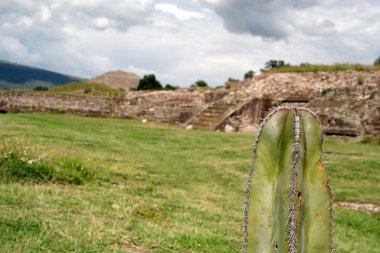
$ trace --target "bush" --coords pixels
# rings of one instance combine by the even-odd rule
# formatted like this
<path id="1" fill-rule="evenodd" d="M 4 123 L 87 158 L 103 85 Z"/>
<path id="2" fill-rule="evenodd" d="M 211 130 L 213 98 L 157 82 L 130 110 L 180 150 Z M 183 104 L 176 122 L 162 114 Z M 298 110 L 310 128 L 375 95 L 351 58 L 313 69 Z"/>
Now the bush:
<path id="1" fill-rule="evenodd" d="M 331 88 L 326 88 L 321 91 L 321 96 L 325 96 L 329 94 L 333 91 Z"/>
<path id="2" fill-rule="evenodd" d="M 167 90 L 176 90 L 178 87 L 170 85 L 171 84 L 166 84 L 164 89 Z"/>
<path id="3" fill-rule="evenodd" d="M 87 94 L 91 93 L 92 89 L 88 87 L 84 89 L 84 93 Z"/>
<path id="4" fill-rule="evenodd" d="M 239 82 L 239 79 L 235 79 L 231 77 L 229 78 L 228 79 L 226 83 L 237 82 Z M 248 73 L 247 71 L 246 75 Z"/>
<path id="5" fill-rule="evenodd" d="M 6 183 L 13 182 L 23 182 L 44 183 L 48 182 L 66 184 L 82 184 L 88 181 L 96 179 L 94 171 L 80 160 L 67 158 L 58 158 L 49 161 L 37 155 L 38 152 L 26 145 L 26 142 L 21 139 L 10 139 L 4 141 L 0 147 L 0 182 Z"/>
<path id="6" fill-rule="evenodd" d="M 195 82 L 195 83 L 191 85 L 191 88 L 207 88 L 208 86 L 208 84 L 203 80 L 199 80 Z"/>
<path id="7" fill-rule="evenodd" d="M 35 91 L 47 91 L 48 89 L 48 87 L 42 86 L 38 86 L 33 89 Z"/>
<path id="8" fill-rule="evenodd" d="M 137 90 L 160 90 L 163 88 L 161 84 L 156 78 L 154 74 L 150 74 L 148 75 L 144 75 L 142 79 L 140 79 L 139 84 L 137 88 Z"/>
<path id="9" fill-rule="evenodd" d="M 289 66 L 290 64 L 284 62 L 286 61 L 280 60 L 269 60 L 269 61 L 265 63 L 265 69 L 267 70 L 271 70 L 276 68 L 280 68 L 285 66 Z"/>
<path id="10" fill-rule="evenodd" d="M 61 114 L 63 114 L 67 112 L 67 108 L 63 107 L 59 107 L 55 109 L 55 112 Z"/>
<path id="11" fill-rule="evenodd" d="M 251 70 L 250 70 L 244 74 L 244 80 L 252 78 L 255 76 L 255 72 Z"/>
<path id="12" fill-rule="evenodd" d="M 365 81 L 365 79 L 363 75 L 359 75 L 357 78 L 357 85 L 363 85 Z"/>
<path id="13" fill-rule="evenodd" d="M 374 61 L 374 65 L 380 65 L 380 56 Z"/>

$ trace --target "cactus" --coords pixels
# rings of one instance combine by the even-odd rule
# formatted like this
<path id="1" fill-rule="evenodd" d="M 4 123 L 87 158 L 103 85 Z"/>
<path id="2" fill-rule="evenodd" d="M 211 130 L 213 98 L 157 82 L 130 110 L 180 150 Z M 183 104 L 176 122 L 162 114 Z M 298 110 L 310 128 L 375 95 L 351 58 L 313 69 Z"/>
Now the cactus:
<path id="1" fill-rule="evenodd" d="M 318 117 L 308 109 L 283 106 L 271 111 L 263 121 L 259 130 L 253 152 L 252 166 L 249 174 L 245 207 L 244 238 L 244 253 L 267 253 L 271 252 L 286 253 L 322 253 L 333 252 L 333 237 L 331 192 L 326 171 L 322 162 L 322 146 L 323 138 Z"/>

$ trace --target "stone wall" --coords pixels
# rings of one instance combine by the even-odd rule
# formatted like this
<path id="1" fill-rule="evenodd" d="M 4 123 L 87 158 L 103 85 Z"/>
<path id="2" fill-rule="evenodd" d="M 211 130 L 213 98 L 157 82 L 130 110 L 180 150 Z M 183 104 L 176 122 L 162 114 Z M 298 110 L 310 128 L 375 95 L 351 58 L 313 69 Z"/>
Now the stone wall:
<path id="1" fill-rule="evenodd" d="M 231 92 L 226 98 L 233 94 L 241 100 L 246 100 L 245 105 L 237 110 L 226 121 L 219 130 L 227 129 L 235 131 L 240 131 L 244 132 L 248 130 L 252 132 L 256 131 L 261 119 L 265 113 L 270 107 L 284 103 L 297 106 L 305 106 L 316 112 L 320 117 L 324 131 L 329 135 L 338 135 L 364 138 L 368 136 L 380 138 L 380 71 L 371 71 L 367 72 L 359 71 L 343 71 L 339 72 L 293 73 L 278 73 L 261 75 L 252 79 L 241 82 L 231 84 L 229 88 Z"/>
<path id="2" fill-rule="evenodd" d="M 182 123 L 204 108 L 208 104 L 224 96 L 226 91 L 222 89 L 216 92 L 212 91 L 187 90 L 167 91 L 136 91 L 127 93 L 125 97 L 121 98 L 109 98 L 101 97 L 79 96 L 58 94 L 37 92 L 17 91 L 0 91 L 0 110 L 11 112 L 61 112 L 65 111 L 75 114 L 85 116 L 115 117 L 122 118 L 143 118 L 148 120 L 176 124 Z"/>
<path id="3" fill-rule="evenodd" d="M 363 86 L 347 87 L 333 90 L 329 93 L 323 96 L 318 97 L 309 103 L 307 106 L 318 114 L 326 134 L 342 135 L 349 136 L 357 136 L 361 139 L 368 137 L 374 137 L 380 140 L 380 85 L 367 85 Z"/>
<path id="4" fill-rule="evenodd" d="M 292 73 L 268 73 L 250 79 L 235 83 L 230 83 L 230 91 L 243 98 L 253 96 L 257 98 L 270 98 L 274 100 L 285 100 L 290 96 L 299 95 L 308 97 L 310 100 L 320 95 L 324 90 L 358 86 L 363 85 L 375 85 L 380 84 L 380 71 L 341 71 L 337 72 L 326 72 Z"/>

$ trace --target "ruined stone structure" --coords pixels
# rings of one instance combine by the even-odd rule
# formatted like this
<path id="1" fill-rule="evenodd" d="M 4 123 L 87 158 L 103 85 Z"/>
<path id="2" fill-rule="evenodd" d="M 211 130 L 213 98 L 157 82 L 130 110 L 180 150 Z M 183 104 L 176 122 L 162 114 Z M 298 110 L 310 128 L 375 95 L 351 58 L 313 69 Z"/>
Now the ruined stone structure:
<path id="1" fill-rule="evenodd" d="M 53 112 L 64 111 L 79 115 L 127 118 L 138 118 L 178 125 L 188 129 L 192 128 L 225 131 L 255 132 L 260 121 L 270 107 L 285 103 L 300 106 L 306 106 L 319 114 L 326 134 L 364 137 L 369 136 L 380 138 L 380 71 L 365 72 L 351 71 L 339 72 L 295 73 L 274 73 L 264 74 L 248 80 L 228 84 L 224 87 L 213 90 L 201 90 L 181 89 L 174 91 L 130 91 L 122 98 L 112 98 L 65 95 L 46 93 L 11 91 L 0 91 L 0 110 L 12 112 L 47 111 Z"/>
<path id="2" fill-rule="evenodd" d="M 141 78 L 138 76 L 136 74 L 120 70 L 114 70 L 116 71 L 111 71 L 103 74 L 99 76 L 93 78 L 88 81 L 92 83 L 97 83 L 104 84 L 108 86 L 116 89 L 121 88 L 127 90 L 131 88 L 137 88 L 138 85 Z"/>
<path id="3" fill-rule="evenodd" d="M 136 91 L 127 93 L 124 98 L 110 98 L 102 97 L 70 95 L 25 91 L 0 91 L 0 109 L 4 112 L 66 112 L 83 116 L 111 117 L 124 118 L 142 118 L 147 120 L 173 124 L 179 124 L 183 123 L 189 118 L 203 110 L 208 104 L 212 103 L 225 95 L 223 90 L 215 92 L 204 92 L 196 90 L 179 90 L 177 91 L 150 91 L 152 92 Z"/>
<path id="4" fill-rule="evenodd" d="M 378 85 L 371 85 L 348 87 L 337 89 L 324 96 L 319 97 L 315 99 L 308 104 L 308 107 L 313 110 L 318 114 L 326 134 L 353 136 L 353 137 L 358 136 L 361 138 L 370 137 L 374 137 L 380 140 L 380 84 Z"/>
<path id="5" fill-rule="evenodd" d="M 223 112 L 219 113 L 219 118 L 211 113 L 216 111 L 205 109 L 193 122 L 195 127 L 230 131 L 255 132 L 258 124 L 270 107 L 284 103 L 299 106 L 306 106 L 320 114 L 325 132 L 328 134 L 363 137 L 368 136 L 377 136 L 378 123 L 378 116 L 380 108 L 380 102 L 377 95 L 380 89 L 380 71 L 369 72 L 342 71 L 340 72 L 292 73 L 275 73 L 262 75 L 249 80 L 228 84 L 228 94 L 220 100 L 215 102 L 215 104 L 229 105 Z M 208 107 L 213 109 L 214 103 Z M 223 107 L 218 107 L 220 111 Z"/>

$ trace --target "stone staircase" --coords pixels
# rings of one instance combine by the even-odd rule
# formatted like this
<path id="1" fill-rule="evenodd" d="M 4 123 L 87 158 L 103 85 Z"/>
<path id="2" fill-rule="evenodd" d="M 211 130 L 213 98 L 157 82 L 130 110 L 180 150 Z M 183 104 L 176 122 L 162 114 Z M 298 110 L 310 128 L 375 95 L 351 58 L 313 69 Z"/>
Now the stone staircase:
<path id="1" fill-rule="evenodd" d="M 283 100 L 282 100 L 281 104 L 285 104 L 299 107 L 303 107 L 307 105 L 310 101 L 311 99 L 308 97 L 304 95 L 295 94 L 287 97 Z"/>
<path id="2" fill-rule="evenodd" d="M 195 129 L 214 130 L 218 128 L 219 125 L 223 123 L 223 122 L 229 115 L 235 111 L 236 103 L 227 103 L 224 99 L 220 99 L 215 102 L 202 111 L 195 117 L 191 121 L 187 123 L 187 126 L 191 125 Z"/>

